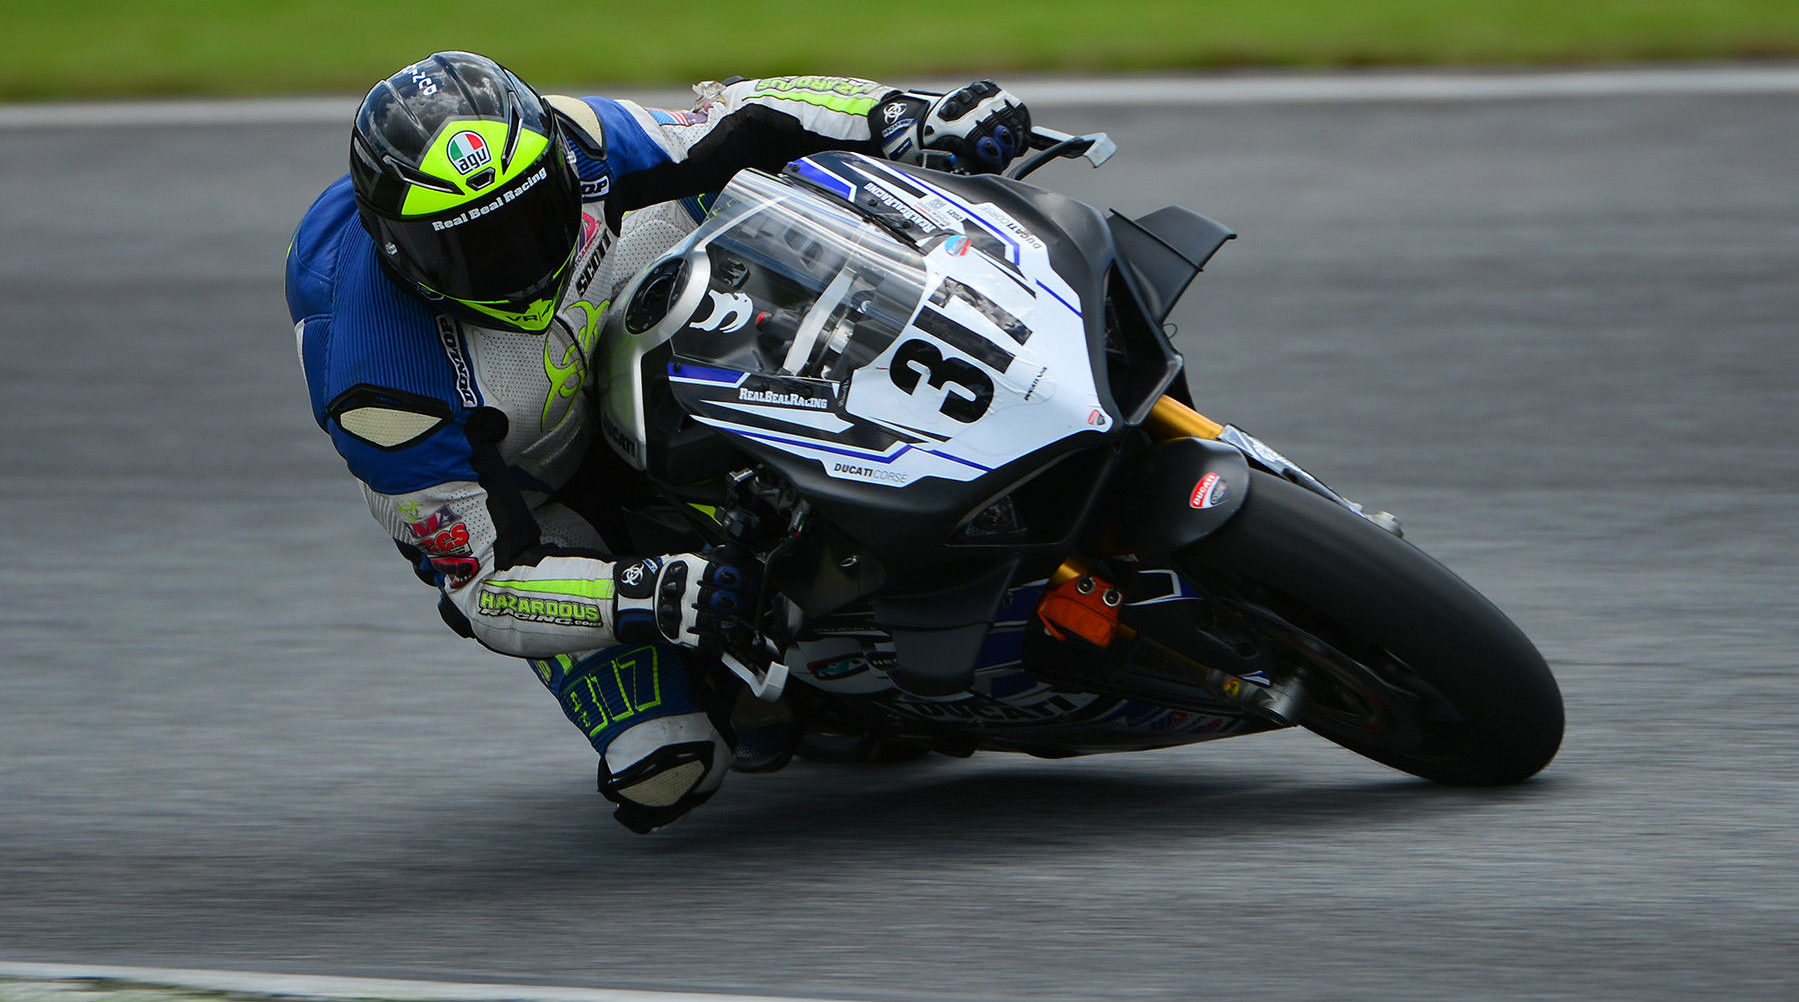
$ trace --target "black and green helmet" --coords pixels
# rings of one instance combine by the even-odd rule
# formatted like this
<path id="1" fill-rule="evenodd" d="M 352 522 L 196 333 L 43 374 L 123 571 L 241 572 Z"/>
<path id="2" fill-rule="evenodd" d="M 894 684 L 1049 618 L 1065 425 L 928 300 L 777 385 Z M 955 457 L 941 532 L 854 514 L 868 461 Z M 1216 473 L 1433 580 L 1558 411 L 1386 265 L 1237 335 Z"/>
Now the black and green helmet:
<path id="1" fill-rule="evenodd" d="M 350 172 L 361 218 L 390 272 L 448 310 L 480 324 L 533 333 L 547 330 L 567 281 L 580 229 L 580 189 L 555 117 L 532 88 L 491 59 L 466 52 L 441 52 L 400 70 L 368 92 L 356 116 L 351 143 Z"/>

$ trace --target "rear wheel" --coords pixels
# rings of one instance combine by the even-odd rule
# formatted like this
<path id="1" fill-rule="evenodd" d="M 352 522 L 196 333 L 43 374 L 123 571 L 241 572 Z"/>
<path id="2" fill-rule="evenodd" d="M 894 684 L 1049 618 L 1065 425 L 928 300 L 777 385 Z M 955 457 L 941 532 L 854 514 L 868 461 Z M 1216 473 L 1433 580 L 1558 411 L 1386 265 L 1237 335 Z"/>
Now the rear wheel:
<path id="1" fill-rule="evenodd" d="M 1519 629 L 1488 600 L 1422 551 L 1304 488 L 1254 470 L 1243 506 L 1225 525 L 1183 552 L 1183 569 L 1212 596 L 1201 630 L 1257 647 L 1286 676 L 1297 676 L 1305 697 L 1296 722 L 1340 745 L 1397 769 L 1438 782 L 1479 785 L 1517 783 L 1540 771 L 1556 754 L 1565 725 L 1560 691 L 1541 655 Z"/>

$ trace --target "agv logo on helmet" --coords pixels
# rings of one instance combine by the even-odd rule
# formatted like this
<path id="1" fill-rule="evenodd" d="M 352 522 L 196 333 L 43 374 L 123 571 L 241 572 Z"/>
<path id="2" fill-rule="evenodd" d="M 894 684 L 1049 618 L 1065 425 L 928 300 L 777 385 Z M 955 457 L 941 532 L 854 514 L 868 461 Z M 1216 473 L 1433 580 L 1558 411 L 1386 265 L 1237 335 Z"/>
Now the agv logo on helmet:
<path id="1" fill-rule="evenodd" d="M 490 163 L 492 158 L 490 145 L 477 132 L 465 130 L 452 135 L 447 145 L 446 154 L 451 164 L 462 176 L 466 177 Z"/>

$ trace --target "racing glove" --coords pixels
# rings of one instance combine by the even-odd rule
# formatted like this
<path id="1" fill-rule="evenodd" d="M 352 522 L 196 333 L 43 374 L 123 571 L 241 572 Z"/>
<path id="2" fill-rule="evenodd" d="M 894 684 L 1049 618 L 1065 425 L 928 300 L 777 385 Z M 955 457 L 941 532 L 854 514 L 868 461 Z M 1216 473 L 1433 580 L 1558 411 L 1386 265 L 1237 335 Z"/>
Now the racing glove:
<path id="1" fill-rule="evenodd" d="M 943 96 L 910 92 L 890 98 L 874 111 L 888 158 L 920 164 L 929 150 L 950 155 L 952 169 L 970 173 L 994 173 L 1000 171 L 1028 147 L 1032 118 L 1023 102 L 990 80 L 981 80 Z"/>
<path id="2" fill-rule="evenodd" d="M 614 574 L 614 634 L 625 643 L 664 642 L 697 649 L 716 650 L 728 633 L 747 628 L 755 599 L 752 575 L 745 569 L 720 557 L 688 553 L 656 557 L 626 558 L 617 564 Z"/>

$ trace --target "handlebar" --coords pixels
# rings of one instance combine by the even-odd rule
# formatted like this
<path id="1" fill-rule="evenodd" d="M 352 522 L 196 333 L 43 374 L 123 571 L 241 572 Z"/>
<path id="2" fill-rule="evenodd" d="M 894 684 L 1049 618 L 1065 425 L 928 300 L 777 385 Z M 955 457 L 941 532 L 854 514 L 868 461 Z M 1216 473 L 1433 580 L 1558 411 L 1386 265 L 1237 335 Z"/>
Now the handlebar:
<path id="1" fill-rule="evenodd" d="M 1078 136 L 1040 127 L 1033 127 L 1027 148 L 1038 152 L 1009 168 L 1001 175 L 1014 179 L 1022 179 L 1053 160 L 1064 158 L 1085 158 L 1095 167 L 1100 166 L 1117 151 L 1116 145 L 1105 132 Z M 920 165 L 927 168 L 963 173 L 956 169 L 953 155 L 944 151 L 926 150 L 921 153 Z"/>

